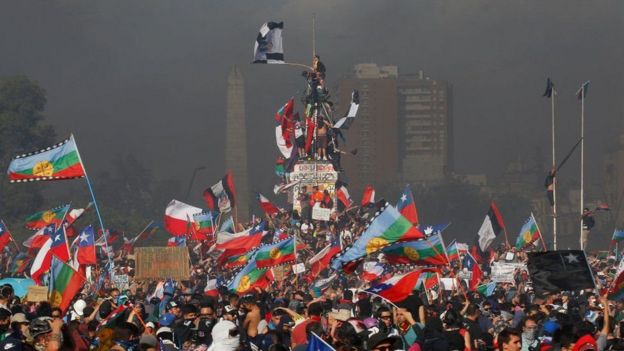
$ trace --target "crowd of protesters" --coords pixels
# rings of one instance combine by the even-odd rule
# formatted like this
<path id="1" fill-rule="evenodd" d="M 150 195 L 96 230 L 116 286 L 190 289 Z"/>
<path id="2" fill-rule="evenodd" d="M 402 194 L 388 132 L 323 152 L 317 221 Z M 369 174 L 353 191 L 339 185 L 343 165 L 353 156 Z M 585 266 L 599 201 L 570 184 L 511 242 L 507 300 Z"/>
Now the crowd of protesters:
<path id="1" fill-rule="evenodd" d="M 309 341 L 317 336 L 336 350 L 623 350 L 624 306 L 622 302 L 609 301 L 596 290 L 566 291 L 535 297 L 529 277 L 518 273 L 513 283 L 499 283 L 489 297 L 466 288 L 446 290 L 439 286 L 428 291 L 416 290 L 403 301 L 392 303 L 360 291 L 366 286 L 358 276 L 359 270 L 351 274 L 343 274 L 319 295 L 310 290 L 311 281 L 304 273 L 296 275 L 288 268 L 280 281 L 274 281 L 267 289 L 254 289 L 241 294 L 231 292 L 221 286 L 217 294 L 205 292 L 207 280 L 215 278 L 226 280 L 232 276 L 234 270 L 223 270 L 216 263 L 216 252 L 189 245 L 192 261 L 192 272 L 188 280 L 174 282 L 134 281 L 134 255 L 125 248 L 116 248 L 114 257 L 115 273 L 130 276 L 127 287 L 116 287 L 102 269 L 94 273 L 95 281 L 102 277 L 100 286 L 88 283 L 66 312 L 45 302 L 32 303 L 16 297 L 10 284 L 0 287 L 0 349 L 9 350 L 263 350 L 306 350 Z M 305 262 L 330 242 L 340 239 L 345 247 L 358 238 L 375 209 L 349 211 L 327 222 L 302 219 L 296 214 L 282 213 L 272 221 L 264 243 L 273 242 L 274 232 L 296 234 L 303 247 L 298 254 L 298 262 Z M 600 286 L 606 287 L 613 278 L 615 259 L 588 256 Z M 388 266 L 373 284 L 414 267 Z M 457 266 L 438 267 L 442 275 L 447 277 L 461 272 Z M 501 247 L 492 260 L 502 260 L 510 250 Z M 527 259 L 523 252 L 516 252 L 513 260 L 521 262 Z M 332 271 L 326 268 L 317 278 L 327 277 Z M 487 272 L 482 281 L 489 282 Z"/>

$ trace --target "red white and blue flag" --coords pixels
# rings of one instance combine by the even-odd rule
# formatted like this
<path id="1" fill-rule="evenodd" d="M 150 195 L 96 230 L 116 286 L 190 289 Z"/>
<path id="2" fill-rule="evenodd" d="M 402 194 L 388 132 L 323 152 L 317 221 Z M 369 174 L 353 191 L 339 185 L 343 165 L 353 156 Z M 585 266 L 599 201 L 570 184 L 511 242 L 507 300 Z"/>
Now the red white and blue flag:
<path id="1" fill-rule="evenodd" d="M 265 213 L 271 217 L 272 217 L 279 213 L 280 212 L 279 208 L 278 208 L 270 202 L 268 198 L 259 193 L 257 193 L 257 199 L 260 206 Z"/>
<path id="2" fill-rule="evenodd" d="M 336 196 L 338 200 L 338 207 L 339 211 L 343 211 L 348 208 L 353 204 L 353 202 L 348 191 L 348 190 L 345 185 L 341 185 L 336 191 Z"/>
<path id="3" fill-rule="evenodd" d="M 11 240 L 11 235 L 8 229 L 4 223 L 4 222 L 0 220 L 0 251 L 3 251 L 6 246 L 12 239 Z"/>
<path id="4" fill-rule="evenodd" d="M 483 275 L 483 273 L 477 261 L 470 253 L 466 253 L 463 260 L 462 264 L 462 268 L 472 273 L 471 278 L 469 281 L 469 290 L 474 291 L 478 285 Z"/>
<path id="5" fill-rule="evenodd" d="M 170 247 L 185 247 L 186 245 L 186 237 L 180 236 L 174 236 L 170 238 L 169 238 L 167 242 L 167 246 Z"/>
<path id="6" fill-rule="evenodd" d="M 381 297 L 389 301 L 394 303 L 402 301 L 410 295 L 414 289 L 422 273 L 430 270 L 422 269 L 399 275 L 396 275 L 364 291 Z"/>
<path id="7" fill-rule="evenodd" d="M 419 222 L 417 210 L 411 189 L 409 185 L 406 186 L 398 201 L 396 206 L 400 213 L 406 218 L 413 224 L 418 224 Z"/>
<path id="8" fill-rule="evenodd" d="M 361 206 L 364 207 L 370 204 L 374 204 L 375 200 L 375 190 L 372 186 L 368 185 L 367 185 L 364 190 L 361 202 Z"/>
<path id="9" fill-rule="evenodd" d="M 77 237 L 78 243 L 78 248 L 76 254 L 76 259 L 79 264 L 84 265 L 93 265 L 97 263 L 96 260 L 95 239 L 95 234 L 92 225 L 90 225 L 83 229 L 82 233 Z"/>
<path id="10" fill-rule="evenodd" d="M 377 279 L 382 275 L 384 271 L 384 267 L 381 263 L 373 261 L 363 263 L 363 270 L 361 274 L 361 278 L 363 281 L 370 282 Z"/>

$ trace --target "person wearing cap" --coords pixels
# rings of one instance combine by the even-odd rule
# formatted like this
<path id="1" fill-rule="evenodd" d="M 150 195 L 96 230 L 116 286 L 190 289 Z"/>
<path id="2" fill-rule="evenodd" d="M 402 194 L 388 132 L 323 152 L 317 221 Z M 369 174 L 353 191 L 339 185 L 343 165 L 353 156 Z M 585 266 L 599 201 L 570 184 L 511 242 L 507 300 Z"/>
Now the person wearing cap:
<path id="1" fill-rule="evenodd" d="M 398 349 L 394 347 L 399 340 L 401 339 L 396 336 L 392 336 L 385 333 L 378 332 L 369 337 L 368 343 L 368 348 L 372 351 L 393 351 Z"/>
<path id="2" fill-rule="evenodd" d="M 39 317 L 30 322 L 28 329 L 32 342 L 31 346 L 38 351 L 42 350 L 49 351 L 53 351 L 60 350 L 63 343 L 61 328 L 63 327 L 63 321 L 60 319 L 52 319 L 48 317 Z"/>
<path id="3" fill-rule="evenodd" d="M 161 351 L 174 351 L 179 350 L 174 341 L 174 334 L 171 328 L 167 326 L 162 326 L 157 330 L 156 335 L 157 339 L 160 341 L 161 347 Z"/>
<path id="4" fill-rule="evenodd" d="M 157 351 L 159 343 L 157 338 L 153 335 L 149 334 L 144 334 L 140 337 L 139 342 L 139 351 Z"/>
<path id="5" fill-rule="evenodd" d="M 347 321 L 351 316 L 351 311 L 346 309 L 342 309 L 338 310 L 335 310 L 329 313 L 328 314 L 328 333 L 332 339 L 337 340 L 337 332 L 341 325 Z"/>
<path id="6" fill-rule="evenodd" d="M 26 339 L 26 335 L 28 332 L 29 321 L 28 321 L 23 313 L 17 313 L 10 317 L 11 325 L 10 332 L 3 341 L 0 342 L 0 350 L 5 350 L 20 351 L 23 349 L 23 345 Z"/>

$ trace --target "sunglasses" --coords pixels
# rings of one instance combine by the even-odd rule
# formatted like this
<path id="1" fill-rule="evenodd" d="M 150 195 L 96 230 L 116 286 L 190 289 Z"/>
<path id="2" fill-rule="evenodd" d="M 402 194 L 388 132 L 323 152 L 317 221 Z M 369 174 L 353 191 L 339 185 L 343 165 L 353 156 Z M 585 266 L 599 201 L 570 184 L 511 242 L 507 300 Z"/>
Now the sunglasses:
<path id="1" fill-rule="evenodd" d="M 380 316 L 380 319 L 389 320 L 393 317 L 391 316 Z"/>

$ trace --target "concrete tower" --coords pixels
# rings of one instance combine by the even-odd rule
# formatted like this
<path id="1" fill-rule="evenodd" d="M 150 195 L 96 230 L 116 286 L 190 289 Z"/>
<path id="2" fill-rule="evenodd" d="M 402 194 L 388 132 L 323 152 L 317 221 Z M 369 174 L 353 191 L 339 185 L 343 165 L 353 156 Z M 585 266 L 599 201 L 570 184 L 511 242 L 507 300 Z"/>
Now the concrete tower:
<path id="1" fill-rule="evenodd" d="M 236 191 L 238 222 L 249 220 L 249 191 L 248 174 L 247 151 L 246 119 L 245 116 L 245 90 L 243 77 L 238 67 L 234 65 L 229 72 L 227 80 L 226 115 L 226 133 L 225 164 L 226 170 L 231 170 Z"/>

